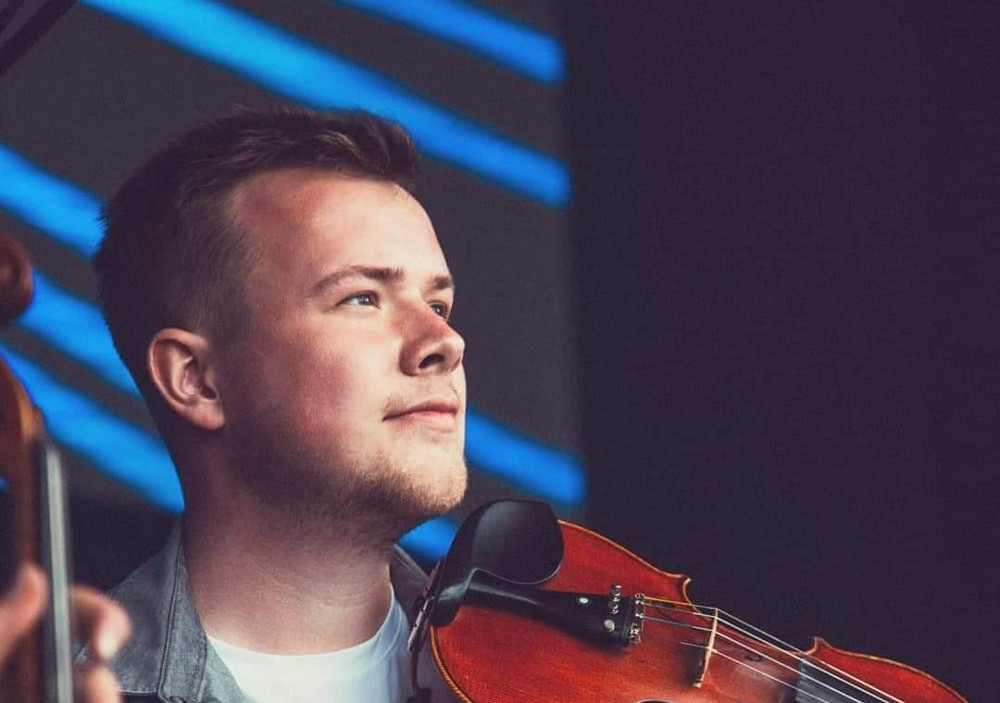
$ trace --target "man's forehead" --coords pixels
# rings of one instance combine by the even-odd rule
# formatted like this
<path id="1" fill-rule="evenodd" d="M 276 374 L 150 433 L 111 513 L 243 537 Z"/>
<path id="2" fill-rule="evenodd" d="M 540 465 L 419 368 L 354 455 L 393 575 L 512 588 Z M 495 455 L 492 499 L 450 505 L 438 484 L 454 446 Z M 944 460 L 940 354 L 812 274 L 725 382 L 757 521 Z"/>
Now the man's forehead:
<path id="1" fill-rule="evenodd" d="M 414 199 L 400 185 L 389 181 L 351 176 L 331 170 L 311 168 L 283 168 L 266 171 L 252 176 L 235 187 L 230 200 L 234 213 L 238 219 L 302 220 L 324 207 L 344 207 L 361 200 L 369 207 L 388 204 L 397 198 L 405 201 Z"/>
<path id="2" fill-rule="evenodd" d="M 248 243 L 257 261 L 268 260 L 283 270 L 293 270 L 312 287 L 322 284 L 324 289 L 351 276 L 362 277 L 365 273 L 398 271 L 400 276 L 372 275 L 367 277 L 387 281 L 392 278 L 442 290 L 451 279 L 446 262 L 428 217 L 418 202 L 397 184 L 311 169 L 282 169 L 259 174 L 242 185 L 233 195 L 234 219 L 249 239 Z"/>

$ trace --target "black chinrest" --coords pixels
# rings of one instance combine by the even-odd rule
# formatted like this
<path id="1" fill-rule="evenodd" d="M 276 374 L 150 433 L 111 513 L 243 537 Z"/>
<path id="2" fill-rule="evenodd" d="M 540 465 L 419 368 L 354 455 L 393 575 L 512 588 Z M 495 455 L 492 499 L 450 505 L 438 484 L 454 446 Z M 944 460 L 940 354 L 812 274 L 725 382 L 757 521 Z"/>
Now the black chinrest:
<path id="1" fill-rule="evenodd" d="M 447 625 L 453 620 L 477 573 L 484 573 L 502 582 L 526 586 L 536 586 L 552 578 L 559 570 L 563 557 L 562 534 L 555 515 L 549 506 L 541 502 L 517 500 L 503 500 L 488 503 L 474 510 L 462 523 L 448 553 L 437 567 L 436 604 L 430 619 L 435 626 Z"/>

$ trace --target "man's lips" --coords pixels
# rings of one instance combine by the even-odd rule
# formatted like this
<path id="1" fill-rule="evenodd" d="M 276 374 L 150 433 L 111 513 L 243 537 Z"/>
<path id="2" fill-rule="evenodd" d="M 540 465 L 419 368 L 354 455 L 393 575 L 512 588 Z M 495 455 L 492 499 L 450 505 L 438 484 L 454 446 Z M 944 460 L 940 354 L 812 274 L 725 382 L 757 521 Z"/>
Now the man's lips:
<path id="1" fill-rule="evenodd" d="M 408 406 L 400 410 L 392 411 L 385 416 L 385 420 L 421 423 L 444 429 L 454 429 L 457 425 L 457 418 L 460 406 L 456 401 L 441 399 L 431 399 Z"/>

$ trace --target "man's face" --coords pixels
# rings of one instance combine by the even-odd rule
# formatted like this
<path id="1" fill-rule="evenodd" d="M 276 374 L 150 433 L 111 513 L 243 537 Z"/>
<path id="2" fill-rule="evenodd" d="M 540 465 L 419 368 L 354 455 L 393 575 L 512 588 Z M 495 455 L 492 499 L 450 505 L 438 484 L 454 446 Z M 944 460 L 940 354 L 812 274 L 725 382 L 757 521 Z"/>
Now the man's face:
<path id="1" fill-rule="evenodd" d="M 343 513 L 360 512 L 398 532 L 455 506 L 465 491 L 466 471 L 463 458 L 466 392 L 463 365 L 464 341 L 447 323 L 455 295 L 447 265 L 426 212 L 414 198 L 395 184 L 303 169 L 290 169 L 261 174 L 238 188 L 232 201 L 237 220 L 257 261 L 245 282 L 246 326 L 235 340 L 220 346 L 219 386 L 231 451 L 248 484 L 270 503 L 286 503 L 304 519 L 317 520 L 324 512 L 340 520 L 356 517 Z"/>

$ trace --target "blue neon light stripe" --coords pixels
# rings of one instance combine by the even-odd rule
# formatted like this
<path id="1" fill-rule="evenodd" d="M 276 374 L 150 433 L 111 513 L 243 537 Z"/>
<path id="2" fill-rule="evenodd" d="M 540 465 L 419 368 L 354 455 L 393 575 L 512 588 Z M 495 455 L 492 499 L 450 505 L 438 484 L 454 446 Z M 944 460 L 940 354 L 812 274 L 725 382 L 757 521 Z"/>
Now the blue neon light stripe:
<path id="1" fill-rule="evenodd" d="M 96 307 L 68 293 L 39 272 L 34 271 L 34 294 L 32 303 L 24 314 L 16 320 L 17 324 L 31 331 L 54 347 L 92 368 L 106 380 L 128 393 L 138 396 L 138 391 L 131 376 L 121 362 L 114 347 L 102 316 Z"/>
<path id="2" fill-rule="evenodd" d="M 95 251 L 103 235 L 102 227 L 99 221 L 100 205 L 98 199 L 73 185 L 44 171 L 19 154 L 0 143 L 0 208 L 5 209 L 26 223 L 46 233 L 89 259 Z"/>
<path id="3" fill-rule="evenodd" d="M 467 414 L 466 456 L 478 469 L 491 473 L 540 497 L 565 505 L 580 505 L 587 494 L 583 468 L 571 454 L 546 447 L 506 427 L 470 408 Z M 60 350 L 94 369 L 105 378 L 127 392 L 139 395 L 121 363 L 98 311 L 89 303 L 75 298 L 41 275 L 37 275 L 37 296 L 21 320 L 21 324 Z M 2 160 L 3 155 L 12 153 L 0 146 L 0 207 L 6 207 L 8 186 L 26 173 L 38 189 L 29 194 L 38 201 L 19 202 L 15 215 L 28 214 L 24 219 L 30 223 L 55 221 L 63 232 L 84 232 L 93 218 L 97 200 L 79 190 L 72 190 L 80 201 L 92 201 L 92 207 L 61 210 L 54 219 L 46 208 L 58 199 L 51 196 L 46 187 L 53 186 L 56 195 L 73 188 L 21 158 Z M 82 250 L 93 246 L 85 235 L 68 241 Z M 15 165 L 13 169 L 4 171 L 4 163 Z M 78 334 L 66 334 L 71 330 Z"/>
<path id="4" fill-rule="evenodd" d="M 561 43 L 548 34 L 507 19 L 485 9 L 468 3 L 455 0 L 329 0 L 336 3 L 385 17 L 488 57 L 501 65 L 544 83 L 553 84 L 560 82 L 564 76 L 564 51 Z"/>
<path id="5" fill-rule="evenodd" d="M 483 470 L 496 475 L 540 497 L 568 506 L 581 505 L 585 498 L 587 489 L 584 469 L 578 460 L 570 453 L 547 447 L 501 424 L 479 412 L 468 408 L 466 423 L 466 455 L 469 461 Z"/>
<path id="6" fill-rule="evenodd" d="M 566 205 L 571 193 L 568 167 L 556 159 L 530 149 L 413 94 L 390 79 L 251 16 L 211 0 L 82 0 L 83 3 L 136 25 L 151 34 L 241 74 L 278 93 L 320 109 L 364 109 L 404 124 L 425 153 L 480 175 L 523 194 L 554 206 Z"/>
<path id="7" fill-rule="evenodd" d="M 45 417 L 49 432 L 55 439 L 103 469 L 110 476 L 130 486 L 147 501 L 177 514 L 183 509 L 183 499 L 174 467 L 165 449 L 155 436 L 110 414 L 93 401 L 60 383 L 39 366 L 4 345 L 0 345 L 0 352 L 21 381 Z"/>
<path id="8" fill-rule="evenodd" d="M 448 518 L 436 518 L 422 524 L 402 537 L 399 543 L 404 549 L 413 554 L 428 561 L 435 561 L 446 554 L 458 529 L 456 524 Z"/>

